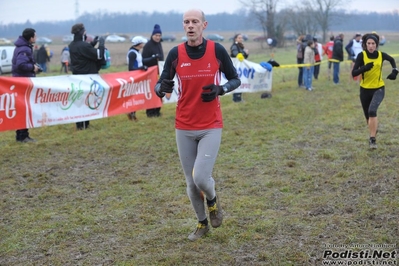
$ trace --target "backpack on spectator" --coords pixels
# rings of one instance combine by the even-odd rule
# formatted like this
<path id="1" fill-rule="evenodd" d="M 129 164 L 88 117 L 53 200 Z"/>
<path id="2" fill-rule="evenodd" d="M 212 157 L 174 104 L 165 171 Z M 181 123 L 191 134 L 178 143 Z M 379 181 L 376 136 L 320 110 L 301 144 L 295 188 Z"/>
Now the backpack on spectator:
<path id="1" fill-rule="evenodd" d="M 304 57 L 304 52 L 306 47 L 306 43 L 305 45 L 303 41 L 302 43 L 297 44 L 297 58 L 299 59 L 303 59 Z"/>
<path id="2" fill-rule="evenodd" d="M 101 69 L 106 69 L 110 67 L 111 63 L 111 58 L 109 50 L 106 47 L 104 50 L 104 59 L 105 63 L 103 62 L 102 66 L 101 64 Z"/>

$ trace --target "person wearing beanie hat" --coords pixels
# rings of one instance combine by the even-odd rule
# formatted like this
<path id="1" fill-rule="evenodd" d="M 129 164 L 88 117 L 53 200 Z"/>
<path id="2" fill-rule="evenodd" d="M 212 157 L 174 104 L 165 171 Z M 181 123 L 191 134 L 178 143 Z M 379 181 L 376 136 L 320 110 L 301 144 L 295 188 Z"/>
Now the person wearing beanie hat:
<path id="1" fill-rule="evenodd" d="M 164 61 L 164 54 L 162 44 L 162 32 L 160 26 L 161 25 L 155 24 L 152 33 L 150 40 L 146 43 L 143 49 L 142 54 L 143 58 L 148 58 L 148 61 L 146 61 L 146 65 L 150 67 L 151 66 L 156 66 L 158 65 L 158 61 Z M 147 117 L 158 117 L 161 115 L 160 111 L 161 107 L 157 108 L 147 109 L 146 112 Z"/>
<path id="2" fill-rule="evenodd" d="M 85 28 L 84 24 L 80 23 L 76 23 L 71 27 L 71 32 L 74 36 L 72 42 L 68 45 L 70 57 L 70 66 L 73 75 L 82 74 L 98 74 L 100 69 L 102 65 L 106 64 L 104 55 L 105 49 L 105 38 L 96 36 L 91 43 L 86 42 L 87 37 Z M 89 127 L 90 121 L 84 121 L 82 122 L 76 122 L 76 130 L 83 130 Z M 98 44 L 98 48 L 94 47 Z"/>
<path id="3" fill-rule="evenodd" d="M 35 77 L 38 72 L 40 71 L 40 67 L 37 65 L 33 55 L 33 45 L 36 41 L 36 31 L 32 28 L 26 28 L 23 32 L 14 43 L 15 47 L 14 53 L 12 59 L 12 77 Z M 17 129 L 16 132 L 16 141 L 23 143 L 31 142 L 35 142 L 35 139 L 30 138 L 28 129 Z"/>
<path id="4" fill-rule="evenodd" d="M 157 24 L 155 24 L 154 27 L 152 34 L 152 36 L 156 34 L 158 34 L 162 35 L 162 32 L 160 26 Z"/>
<path id="5" fill-rule="evenodd" d="M 357 56 L 352 73 L 352 77 L 362 74 L 362 79 L 360 82 L 360 100 L 369 130 L 369 145 L 370 149 L 377 149 L 376 136 L 378 129 L 377 109 L 383 100 L 385 95 L 385 84 L 382 78 L 382 71 L 383 61 L 389 61 L 392 67 L 392 71 L 386 78 L 390 80 L 395 80 L 398 73 L 395 60 L 391 56 L 384 52 L 378 51 L 379 37 L 376 33 L 369 33 L 371 34 L 366 34 L 362 37 L 363 45 L 363 51 Z"/>

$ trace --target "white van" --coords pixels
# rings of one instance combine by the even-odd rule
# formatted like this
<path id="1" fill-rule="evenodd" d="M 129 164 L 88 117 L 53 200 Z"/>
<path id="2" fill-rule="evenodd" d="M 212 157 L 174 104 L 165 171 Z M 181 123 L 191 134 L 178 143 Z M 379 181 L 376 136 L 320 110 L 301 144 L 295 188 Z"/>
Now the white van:
<path id="1" fill-rule="evenodd" d="M 12 59 L 15 47 L 16 46 L 0 46 L 0 74 L 11 73 L 12 69 Z"/>

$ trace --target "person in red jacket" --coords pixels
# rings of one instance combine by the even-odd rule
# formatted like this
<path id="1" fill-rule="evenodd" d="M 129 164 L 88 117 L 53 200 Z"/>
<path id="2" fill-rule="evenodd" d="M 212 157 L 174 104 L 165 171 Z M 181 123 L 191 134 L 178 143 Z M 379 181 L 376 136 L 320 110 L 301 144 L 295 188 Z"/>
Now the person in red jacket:
<path id="1" fill-rule="evenodd" d="M 194 8 L 184 13 L 183 18 L 183 26 L 188 40 L 171 49 L 167 56 L 162 73 L 155 87 L 156 94 L 162 98 L 167 93 L 172 93 L 175 85 L 173 79 L 176 76 L 179 83 L 176 87 L 179 95 L 176 107 L 175 126 L 177 149 L 186 180 L 187 192 L 195 212 L 198 221 L 196 229 L 187 237 L 192 241 L 199 239 L 209 231 L 209 227 L 204 200 L 205 195 L 211 226 L 218 227 L 222 224 L 223 214 L 219 196 L 216 192 L 214 179 L 212 173 L 221 141 L 223 122 L 219 96 L 238 88 L 241 83 L 231 59 L 225 48 L 220 44 L 203 38 L 203 32 L 208 24 L 202 11 Z M 224 84 L 220 84 L 222 71 L 228 81 Z"/>
<path id="2" fill-rule="evenodd" d="M 327 71 L 328 75 L 328 80 L 332 79 L 331 78 L 331 71 L 332 61 L 330 61 L 332 58 L 332 54 L 334 42 L 334 36 L 330 36 L 330 41 L 326 43 L 323 47 L 323 55 L 327 55 L 328 60 L 328 67 Z"/>
<path id="3" fill-rule="evenodd" d="M 323 51 L 322 45 L 318 42 L 317 38 L 313 37 L 314 47 L 314 58 L 315 62 L 313 75 L 316 80 L 318 79 L 319 74 L 320 70 L 320 66 L 322 58 L 322 49 Z"/>

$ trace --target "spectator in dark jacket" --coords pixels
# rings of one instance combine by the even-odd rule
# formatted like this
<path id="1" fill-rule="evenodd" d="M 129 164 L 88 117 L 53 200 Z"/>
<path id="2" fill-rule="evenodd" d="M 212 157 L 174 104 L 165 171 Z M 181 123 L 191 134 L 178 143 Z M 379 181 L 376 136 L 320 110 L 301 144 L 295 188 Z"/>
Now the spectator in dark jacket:
<path id="1" fill-rule="evenodd" d="M 33 45 L 36 40 L 36 31 L 31 28 L 26 28 L 23 32 L 21 36 L 15 41 L 15 48 L 12 60 L 12 77 L 35 77 L 38 72 L 40 67 L 35 64 L 36 63 L 33 57 Z M 29 142 L 36 142 L 29 135 L 28 129 L 20 129 L 16 131 L 16 141 L 24 143 Z"/>
<path id="2" fill-rule="evenodd" d="M 38 45 L 34 45 L 33 52 L 33 58 L 36 63 L 37 61 L 37 56 L 39 49 Z"/>
<path id="3" fill-rule="evenodd" d="M 344 56 L 343 43 L 344 36 L 341 32 L 335 39 L 334 42 L 332 55 L 333 67 L 333 80 L 334 84 L 338 84 L 339 82 L 340 62 L 342 62 L 344 60 Z"/>
<path id="4" fill-rule="evenodd" d="M 235 58 L 239 54 L 241 54 L 243 58 L 247 59 L 249 55 L 249 53 L 248 49 L 245 49 L 244 46 L 243 42 L 244 40 L 242 34 L 238 33 L 240 34 L 236 34 L 233 39 L 233 43 L 230 48 L 230 56 Z M 242 97 L 242 93 L 233 93 L 233 101 L 236 102 L 241 102 L 243 101 Z"/>
<path id="5" fill-rule="evenodd" d="M 74 39 L 69 45 L 72 72 L 75 76 L 75 74 L 98 74 L 102 64 L 105 64 L 104 53 L 105 48 L 104 45 L 104 38 L 96 36 L 93 41 L 89 43 L 85 41 L 87 37 L 85 28 L 83 23 L 78 23 L 72 26 L 71 33 L 74 34 Z M 89 125 L 89 121 L 82 122 L 77 122 L 76 125 L 77 129 L 80 130 L 86 129 Z M 98 41 L 99 43 L 98 48 L 94 48 Z"/>
<path id="6" fill-rule="evenodd" d="M 162 32 L 160 26 L 157 24 L 155 24 L 150 40 L 145 44 L 142 51 L 143 63 L 145 65 L 149 67 L 152 66 L 156 66 L 158 65 L 158 61 L 164 61 L 164 55 L 162 45 L 161 43 L 162 39 Z M 147 117 L 158 117 L 161 115 L 160 112 L 160 107 L 157 108 L 147 109 L 146 112 Z"/>
<path id="7" fill-rule="evenodd" d="M 45 45 L 43 43 L 39 49 L 37 53 L 37 62 L 40 66 L 42 68 L 43 72 L 47 72 L 47 62 L 51 61 L 50 60 L 50 56 L 49 58 Z"/>

